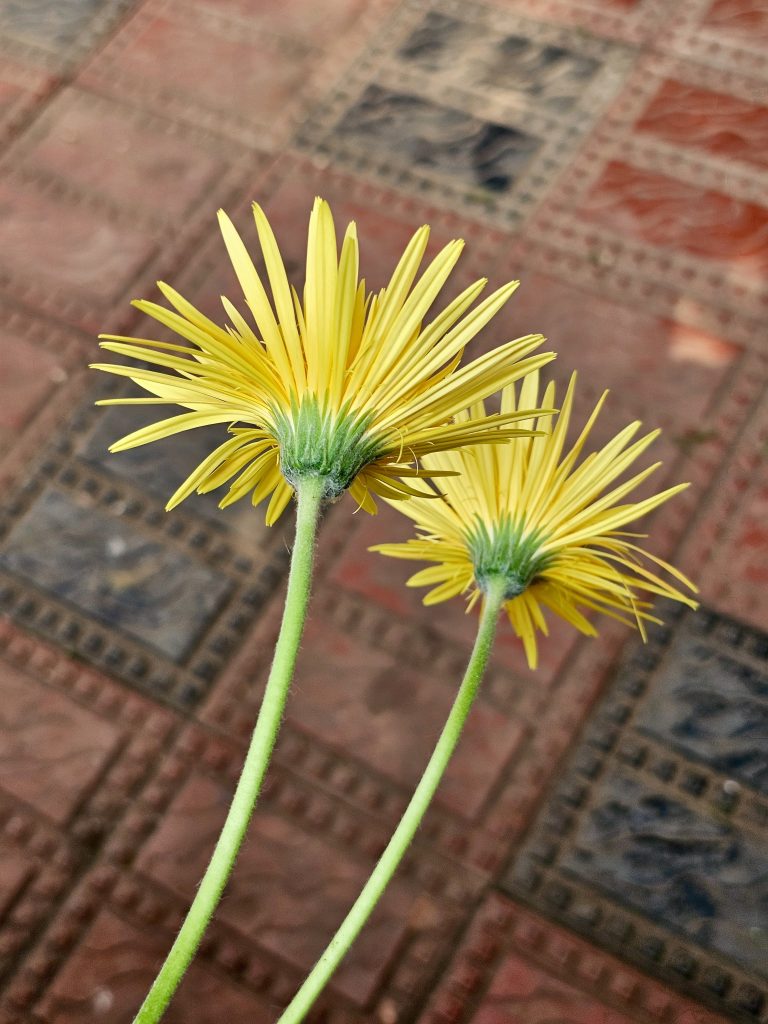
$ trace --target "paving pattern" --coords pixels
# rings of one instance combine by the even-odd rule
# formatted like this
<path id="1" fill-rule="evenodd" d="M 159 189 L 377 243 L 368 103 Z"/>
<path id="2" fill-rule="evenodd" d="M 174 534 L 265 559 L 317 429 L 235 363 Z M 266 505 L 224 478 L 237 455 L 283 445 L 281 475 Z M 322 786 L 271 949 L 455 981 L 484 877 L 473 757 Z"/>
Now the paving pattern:
<path id="1" fill-rule="evenodd" d="M 523 282 L 508 311 L 486 330 L 478 349 L 539 329 L 559 351 L 556 378 L 581 370 L 580 411 L 611 387 L 601 437 L 636 416 L 665 430 L 657 448 L 665 480 L 691 479 L 692 488 L 649 522 L 650 544 L 700 581 L 704 607 L 697 615 L 672 609 L 645 647 L 624 628 L 603 623 L 599 640 L 582 639 L 556 623 L 534 674 L 511 636 L 503 631 L 481 696 L 438 798 L 390 891 L 313 1017 L 324 1024 L 708 1024 L 768 1021 L 768 444 L 766 313 L 768 309 L 768 4 L 763 0 L 405 0 L 282 0 L 0 0 L 0 740 L 0 1024 L 129 1023 L 188 905 L 224 815 L 256 712 L 280 616 L 290 523 L 267 530 L 248 504 L 219 513 L 210 495 L 165 514 L 164 500 L 219 436 L 215 427 L 110 457 L 106 444 L 142 423 L 136 410 L 94 408 L 106 386 L 87 370 L 98 331 L 141 333 L 146 325 L 129 303 L 167 279 L 211 316 L 238 291 L 214 223 L 223 205 L 253 243 L 250 200 L 263 203 L 298 284 L 312 196 L 330 199 L 338 222 L 357 219 L 369 285 L 380 287 L 414 227 L 431 222 L 433 249 L 457 235 L 469 241 L 454 287 L 480 275 Z M 475 627 L 458 603 L 427 610 L 404 584 L 408 567 L 366 553 L 370 543 L 407 537 L 409 524 L 388 509 L 372 520 L 343 500 L 324 517 L 314 600 L 289 711 L 254 827 L 213 927 L 167 1018 L 168 1022 L 274 1022 L 350 904 L 390 833 L 428 756 L 462 670 Z"/>

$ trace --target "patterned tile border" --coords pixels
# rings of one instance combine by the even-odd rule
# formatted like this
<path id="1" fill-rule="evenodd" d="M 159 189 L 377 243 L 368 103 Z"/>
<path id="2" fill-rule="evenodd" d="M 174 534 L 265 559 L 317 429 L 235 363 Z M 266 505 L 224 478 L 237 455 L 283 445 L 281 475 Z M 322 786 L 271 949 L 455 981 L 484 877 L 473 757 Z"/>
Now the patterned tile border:
<path id="1" fill-rule="evenodd" d="M 419 1020 L 421 1024 L 462 1024 L 476 1019 L 475 1012 L 488 1006 L 489 1020 L 496 1022 L 504 1019 L 504 1006 L 492 987 L 496 972 L 504 969 L 507 959 L 512 961 L 513 976 L 523 974 L 517 1002 L 523 1006 L 541 993 L 529 991 L 530 977 L 542 973 L 541 994 L 544 1012 L 552 1010 L 552 1001 L 556 1002 L 564 1024 L 621 1024 L 629 1020 L 652 1024 L 723 1024 L 723 1019 L 674 994 L 659 984 L 629 969 L 622 963 L 536 916 L 493 891 L 486 897 L 445 975 L 430 999 L 428 1007 Z"/>
<path id="2" fill-rule="evenodd" d="M 163 111 L 171 119 L 200 127 L 214 135 L 261 150 L 274 148 L 285 143 L 312 93 L 321 83 L 337 76 L 379 16 L 378 10 L 370 10 L 351 33 L 347 34 L 345 53 L 333 47 L 327 56 L 316 50 L 305 41 L 277 34 L 250 20 L 201 4 L 196 5 L 194 16 L 195 31 L 206 37 L 212 55 L 219 49 L 225 51 L 213 59 L 227 60 L 229 48 L 254 47 L 254 60 L 284 68 L 301 68 L 305 74 L 294 78 L 293 86 L 285 85 L 288 96 L 271 100 L 265 96 L 257 118 L 254 109 L 247 109 L 239 96 L 233 95 L 228 103 L 207 98 L 205 91 L 196 93 L 171 77 L 163 84 L 138 73 L 126 61 L 126 54 L 135 47 L 140 50 L 145 35 L 159 20 L 176 31 L 184 32 L 188 17 L 187 7 L 173 0 L 153 0 L 143 5 L 121 31 L 80 73 L 80 81 L 89 87 L 120 98 L 130 96 L 132 103 L 140 107 Z"/>
<path id="3" fill-rule="evenodd" d="M 667 246 L 649 244 L 577 214 L 613 160 L 706 193 L 726 194 L 746 204 L 764 204 L 766 172 L 753 164 L 724 158 L 701 149 L 672 143 L 632 128 L 665 79 L 670 78 L 753 102 L 762 100 L 760 84 L 740 73 L 686 64 L 666 55 L 647 55 L 639 62 L 619 97 L 526 229 L 531 242 L 524 250 L 541 267 L 554 268 L 555 273 L 575 273 L 607 294 L 614 294 L 713 333 L 725 332 L 732 341 L 754 346 L 768 306 L 768 293 L 756 275 L 734 274 L 727 260 L 709 259 Z M 685 210 L 675 214 L 684 219 Z"/>
<path id="4" fill-rule="evenodd" d="M 664 0 L 631 0 L 605 3 L 600 0 L 495 0 L 496 4 L 508 11 L 518 11 L 524 15 L 575 26 L 599 36 L 605 36 L 636 45 L 646 43 L 653 39 L 660 25 L 664 25 L 669 19 L 669 8 Z"/>
<path id="5" fill-rule="evenodd" d="M 596 712 L 591 717 L 573 754 L 560 771 L 560 780 L 538 815 L 533 831 L 515 856 L 505 885 L 514 894 L 602 946 L 615 951 L 673 985 L 742 1020 L 766 1020 L 765 983 L 728 958 L 663 922 L 632 909 L 616 896 L 600 872 L 588 883 L 573 868 L 578 831 L 596 820 L 602 789 L 626 783 L 688 808 L 685 812 L 727 835 L 744 836 L 744 844 L 765 844 L 768 803 L 763 795 L 649 733 L 638 716 L 655 670 L 664 668 L 671 643 L 686 643 L 687 658 L 702 658 L 704 651 L 720 651 L 743 667 L 734 671 L 758 674 L 765 671 L 766 636 L 707 610 L 694 614 L 672 609 L 664 616 L 670 625 L 655 631 L 647 648 L 634 648 Z"/>
<path id="6" fill-rule="evenodd" d="M 664 50 L 673 52 L 690 61 L 720 68 L 728 73 L 737 66 L 744 73 L 765 79 L 768 75 L 768 57 L 765 52 L 764 39 L 759 32 L 753 33 L 748 30 L 734 33 L 716 23 L 707 23 L 707 15 L 715 5 L 712 0 L 688 0 L 675 9 L 670 23 L 660 29 L 655 44 Z M 768 96 L 764 91 L 759 99 L 764 102 Z M 757 4 L 758 15 L 762 8 Z M 748 11 L 750 4 L 743 7 Z"/>
<path id="7" fill-rule="evenodd" d="M 70 85 L 57 93 L 26 131 L 7 148 L 0 159 L 0 172 L 17 172 L 18 180 L 44 191 L 52 190 L 56 195 L 96 212 L 102 212 L 119 222 L 127 217 L 155 232 L 161 224 L 171 236 L 184 227 L 184 221 L 204 222 L 206 216 L 214 227 L 216 206 L 230 199 L 233 186 L 259 167 L 259 159 L 233 140 L 223 154 L 221 140 L 196 125 L 180 124 L 156 113 L 131 106 L 129 95 L 115 100 Z M 150 141 L 158 148 L 161 161 L 163 145 L 176 147 L 177 151 L 169 158 L 171 162 L 203 156 L 209 164 L 207 176 L 200 183 L 197 193 L 190 194 L 187 207 L 180 213 L 163 209 L 160 203 L 145 205 L 141 193 L 122 195 L 119 186 L 110 187 L 111 163 L 99 168 L 100 180 L 73 181 L 70 164 L 84 158 L 78 151 L 78 135 L 66 139 L 67 119 L 79 115 L 97 122 L 99 118 L 120 126 L 121 131 L 141 133 L 139 143 L 150 153 Z M 59 127 L 62 140 L 70 143 L 70 154 L 60 147 L 42 166 L 36 152 Z M 102 137 L 101 144 L 115 147 L 109 154 L 111 161 L 131 160 L 131 154 L 121 150 L 117 139 Z M 157 192 L 156 182 L 145 182 L 145 188 Z M 137 164 L 138 170 L 152 171 Z"/>
<path id="8" fill-rule="evenodd" d="M 144 930 L 171 935 L 179 926 L 186 908 L 180 897 L 145 873 L 143 851 L 159 824 L 167 818 L 167 808 L 184 788 L 187 780 L 202 775 L 228 787 L 234 784 L 241 762 L 242 750 L 198 727 L 186 730 L 149 785 L 133 800 L 131 809 L 112 834 L 100 866 L 90 872 L 18 976 L 10 995 L 22 1009 L 31 995 L 30 972 L 49 978 L 60 968 L 98 911 L 106 907 Z M 418 840 L 407 857 L 399 877 L 402 891 L 411 891 L 414 902 L 412 925 L 398 945 L 383 981 L 377 987 L 374 1001 L 379 1013 L 395 1013 L 400 1020 L 422 998 L 459 925 L 473 905 L 488 876 L 460 866 L 435 850 L 428 836 Z M 260 805 L 260 813 L 271 819 L 275 817 L 337 848 L 339 857 L 364 864 L 366 871 L 388 836 L 389 828 L 376 814 L 363 813 L 279 764 L 274 767 Z M 285 1003 L 300 982 L 302 972 L 250 939 L 238 928 L 219 919 L 211 928 L 202 949 L 201 962 L 214 967 L 273 1005 Z M 333 1024 L 360 1022 L 371 1018 L 347 1000 L 327 994 L 316 1013 Z M 259 816 L 254 820 L 254 833 L 258 836 Z M 271 878 L 271 885 L 280 888 L 279 879 Z M 296 748 L 288 736 L 287 745 Z"/>
<path id="9" fill-rule="evenodd" d="M 386 828 L 396 823 L 411 795 L 410 791 L 343 750 L 293 724 L 289 711 L 275 756 L 280 766 L 366 814 L 374 814 Z M 400 651 L 414 670 L 426 670 L 446 680 L 459 679 L 466 663 L 466 651 L 451 648 L 440 637 L 389 616 L 376 607 L 338 591 L 330 591 L 321 584 L 317 584 L 311 616 L 352 636 L 365 635 L 372 650 Z M 261 688 L 253 682 L 266 676 L 278 623 L 277 601 L 226 669 L 201 714 L 205 722 L 244 743 L 250 736 Z M 422 834 L 437 851 L 478 871 L 492 873 L 498 869 L 505 850 L 498 840 L 480 827 L 469 832 L 464 818 L 436 806 L 432 808 Z M 503 672 L 493 669 L 487 676 L 488 702 L 516 721 L 513 687 Z"/>
<path id="10" fill-rule="evenodd" d="M 635 55 L 626 47 L 546 22 L 537 22 L 513 13 L 479 5 L 471 9 L 449 0 L 430 5 L 416 0 L 402 7 L 350 73 L 310 116 L 298 135 L 299 147 L 385 184 L 417 191 L 429 201 L 453 208 L 469 218 L 498 224 L 500 216 L 507 227 L 518 223 L 539 201 L 611 97 L 618 91 Z M 484 124 L 508 138 L 513 146 L 518 132 L 535 138 L 539 147 L 508 196 L 421 166 L 410 167 L 391 152 L 381 154 L 357 141 L 344 142 L 344 119 L 368 88 L 398 95 L 418 95 L 426 125 L 437 114 L 466 119 L 467 147 L 478 143 L 474 136 Z M 491 89 L 462 80 L 463 69 L 434 75 L 398 60 L 397 53 L 419 28 L 427 15 L 459 23 L 482 36 L 489 31 L 499 46 L 506 36 L 525 39 L 534 50 L 550 52 L 569 53 L 596 64 L 593 84 L 574 100 L 577 108 L 564 116 L 525 94 L 525 88 Z"/>
<path id="11" fill-rule="evenodd" d="M 161 224 L 143 219 L 136 209 L 119 209 L 114 203 L 81 190 L 66 181 L 48 178 L 21 167 L 6 171 L 1 183 L 14 198 L 13 220 L 7 215 L 6 224 L 18 247 L 13 265 L 8 261 L 0 270 L 0 289 L 15 302 L 21 302 L 35 311 L 95 334 L 100 331 L 125 332 L 137 318 L 129 303 L 133 297 L 154 294 L 155 281 L 174 274 L 190 249 L 194 250 L 210 233 L 214 214 L 207 204 L 181 223 L 170 239 Z M 63 247 L 72 242 L 66 236 L 43 240 L 44 208 L 57 205 L 80 233 L 87 231 L 95 250 L 83 252 L 79 272 L 85 279 L 80 288 L 73 288 L 68 278 L 71 272 L 62 256 Z M 116 246 L 124 230 L 132 240 L 125 262 L 114 268 L 115 280 L 109 281 L 110 270 L 97 262 L 105 258 L 104 231 L 112 235 Z M 233 190 L 240 190 L 245 166 L 235 160 L 219 184 L 219 201 L 226 206 Z M 45 242 L 48 255 L 48 272 L 44 279 L 34 269 Z M 251 158 L 248 174 L 260 165 L 261 157 Z M 36 208 L 29 222 L 28 208 Z M 23 230 L 15 224 L 27 223 Z"/>
<path id="12" fill-rule="evenodd" d="M 68 775 L 68 765 L 59 766 L 58 787 L 71 787 L 75 798 L 66 823 L 56 824 L 32 804 L 0 788 L 0 829 L 3 843 L 17 849 L 25 868 L 24 888 L 2 912 L 5 916 L 0 944 L 0 982 L 15 971 L 79 873 L 93 860 L 110 829 L 132 804 L 135 793 L 146 781 L 175 731 L 174 716 L 69 657 L 57 648 L 44 645 L 5 619 L 0 621 L 0 672 L 15 671 L 41 687 L 60 705 L 64 702 L 111 727 L 114 748 L 99 773 L 98 783 L 77 794 L 83 780 Z M 26 973 L 21 981 L 12 983 L 15 991 L 27 991 L 29 998 L 37 994 L 40 978 Z M 0 780 L 2 786 L 30 791 L 26 781 L 12 777 Z M 34 721 L 25 719 L 24 726 L 34 726 Z"/>
<path id="13" fill-rule="evenodd" d="M 0 18 L 0 53 L 11 61 L 28 64 L 62 74 L 68 72 L 79 62 L 136 6 L 136 0 L 109 0 L 105 3 L 94 4 L 91 15 L 81 13 L 77 8 L 83 5 L 77 0 L 66 0 L 53 6 L 53 19 L 60 18 L 62 35 L 57 39 L 46 35 L 46 12 L 41 4 L 34 5 L 32 11 L 23 0 L 14 0 Z M 71 30 L 66 24 L 71 9 L 74 24 Z M 21 19 L 14 26 L 14 18 Z M 51 14 L 47 14 L 47 20 L 51 21 Z"/>
<path id="14" fill-rule="evenodd" d="M 214 620 L 204 633 L 202 641 L 180 664 L 120 632 L 14 574 L 2 569 L 2 603 L 6 612 L 29 628 L 139 688 L 184 707 L 194 706 L 208 689 L 218 672 L 282 577 L 288 555 L 279 542 L 279 532 L 274 533 L 271 549 L 263 550 L 244 545 L 221 528 L 184 511 L 170 516 L 164 513 L 161 499 L 154 498 L 124 479 L 83 460 L 78 454 L 78 443 L 86 437 L 100 413 L 90 405 L 83 407 L 38 455 L 32 464 L 19 466 L 19 481 L 2 511 L 1 530 L 6 539 L 43 493 L 57 493 L 113 520 L 116 528 L 140 535 L 208 571 L 227 583 L 229 598 L 214 611 Z"/>

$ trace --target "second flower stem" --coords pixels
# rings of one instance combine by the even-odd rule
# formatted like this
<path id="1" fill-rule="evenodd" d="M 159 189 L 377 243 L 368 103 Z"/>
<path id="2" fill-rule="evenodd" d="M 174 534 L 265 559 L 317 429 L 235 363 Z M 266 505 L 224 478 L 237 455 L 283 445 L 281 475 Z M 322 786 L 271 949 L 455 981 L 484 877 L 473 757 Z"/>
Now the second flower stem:
<path id="1" fill-rule="evenodd" d="M 299 482 L 297 489 L 298 504 L 295 537 L 282 622 L 264 695 L 243 767 L 228 814 L 210 861 L 182 927 L 154 983 L 134 1020 L 134 1024 L 155 1024 L 159 1021 L 197 950 L 210 919 L 220 900 L 246 833 L 272 753 L 283 714 L 305 621 L 311 581 L 314 546 L 324 481 L 321 477 L 308 477 Z"/>
<path id="2" fill-rule="evenodd" d="M 276 1024 L 299 1024 L 305 1017 L 370 916 L 404 856 L 432 799 L 457 744 L 480 684 L 494 640 L 498 618 L 504 600 L 505 580 L 491 580 L 488 585 L 475 643 L 462 683 L 436 746 L 413 796 L 388 844 L 358 898 L 317 963 Z"/>

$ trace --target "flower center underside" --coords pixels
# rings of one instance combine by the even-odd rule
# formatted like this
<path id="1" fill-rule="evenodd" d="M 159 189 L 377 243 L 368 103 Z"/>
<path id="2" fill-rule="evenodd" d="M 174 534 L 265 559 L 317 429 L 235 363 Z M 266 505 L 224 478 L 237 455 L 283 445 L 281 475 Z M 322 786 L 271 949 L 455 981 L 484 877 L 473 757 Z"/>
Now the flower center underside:
<path id="1" fill-rule="evenodd" d="M 476 580 L 481 589 L 486 589 L 490 579 L 502 579 L 505 583 L 505 598 L 509 599 L 520 595 L 548 566 L 550 558 L 540 552 L 542 536 L 534 531 L 525 533 L 523 526 L 514 524 L 509 520 L 503 520 L 492 527 L 477 520 L 470 529 L 467 538 Z"/>
<path id="2" fill-rule="evenodd" d="M 332 413 L 323 409 L 316 398 L 309 397 L 292 406 L 290 412 L 275 409 L 273 413 L 276 438 L 279 442 L 281 471 L 288 482 L 295 487 L 301 478 L 322 476 L 326 482 L 324 498 L 339 497 L 349 486 L 360 471 L 380 455 L 380 445 L 367 434 L 372 415 L 354 415 L 342 410 Z"/>

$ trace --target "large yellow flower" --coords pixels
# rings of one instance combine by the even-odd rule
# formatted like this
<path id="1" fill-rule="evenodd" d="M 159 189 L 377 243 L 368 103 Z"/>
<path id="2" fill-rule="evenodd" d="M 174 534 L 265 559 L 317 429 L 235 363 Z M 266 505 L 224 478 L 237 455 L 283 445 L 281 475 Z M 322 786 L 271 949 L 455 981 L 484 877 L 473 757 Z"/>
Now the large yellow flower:
<path id="1" fill-rule="evenodd" d="M 631 423 L 601 449 L 579 459 L 606 395 L 602 397 L 574 444 L 563 457 L 576 379 L 573 374 L 558 417 L 541 417 L 522 424 L 542 432 L 488 448 L 434 454 L 424 459 L 425 469 L 457 472 L 434 486 L 444 500 L 415 499 L 400 509 L 416 522 L 420 536 L 404 543 L 380 544 L 371 549 L 389 556 L 437 563 L 410 578 L 409 586 L 433 586 L 423 601 L 432 605 L 468 591 L 471 608 L 491 578 L 502 578 L 506 585 L 505 607 L 512 627 L 523 642 L 530 667 L 537 667 L 537 631 L 548 634 L 545 609 L 553 611 L 586 635 L 597 634 L 584 611 L 597 611 L 638 627 L 645 638 L 644 621 L 658 622 L 651 612 L 652 603 L 641 599 L 637 592 L 671 598 L 696 608 L 696 602 L 641 563 L 644 557 L 694 592 L 694 585 L 676 569 L 631 542 L 645 535 L 622 532 L 620 528 L 644 515 L 688 486 L 684 482 L 638 502 L 624 502 L 625 497 L 662 464 L 658 463 L 616 483 L 659 434 L 657 429 L 635 440 L 641 423 Z M 502 395 L 503 413 L 536 406 L 539 388 L 538 372 L 532 372 L 522 383 L 518 402 L 514 386 L 505 388 Z M 457 420 L 464 425 L 485 413 L 481 402 Z M 543 405 L 549 408 L 555 401 L 555 386 L 551 382 L 543 393 Z"/>
<path id="2" fill-rule="evenodd" d="M 418 492 L 408 480 L 424 475 L 419 463 L 424 454 L 499 440 L 519 432 L 511 426 L 522 414 L 514 411 L 470 422 L 453 419 L 458 411 L 555 357 L 552 353 L 530 356 L 544 338 L 534 334 L 507 343 L 461 367 L 462 349 L 503 306 L 519 282 L 508 283 L 470 310 L 487 282 L 477 280 L 424 325 L 425 319 L 461 253 L 462 241 L 449 242 L 414 283 L 427 246 L 429 230 L 425 225 L 413 235 L 385 290 L 366 296 L 364 280 L 358 280 L 358 244 L 354 222 L 348 226 L 339 255 L 329 204 L 317 198 L 310 218 L 303 303 L 289 283 L 273 232 L 261 208 L 254 203 L 255 220 L 272 295 L 272 302 L 231 220 L 221 211 L 219 217 L 223 238 L 254 321 L 252 326 L 227 298 L 221 298 L 230 323 L 217 326 L 165 283 L 158 286 L 174 310 L 143 300 L 134 305 L 182 337 L 184 344 L 104 334 L 102 348 L 161 368 L 160 370 L 96 363 L 98 369 L 128 377 L 154 397 L 109 399 L 101 404 L 174 404 L 189 410 L 132 433 L 110 446 L 117 452 L 199 426 L 227 423 L 232 436 L 211 453 L 167 502 L 170 509 L 194 491 L 207 492 L 235 479 L 221 503 L 222 507 L 250 493 L 254 505 L 271 495 L 266 517 L 270 525 L 280 516 L 302 476 L 323 476 L 327 498 L 348 490 L 363 509 L 375 513 L 374 493 L 390 499 L 405 499 Z"/>

